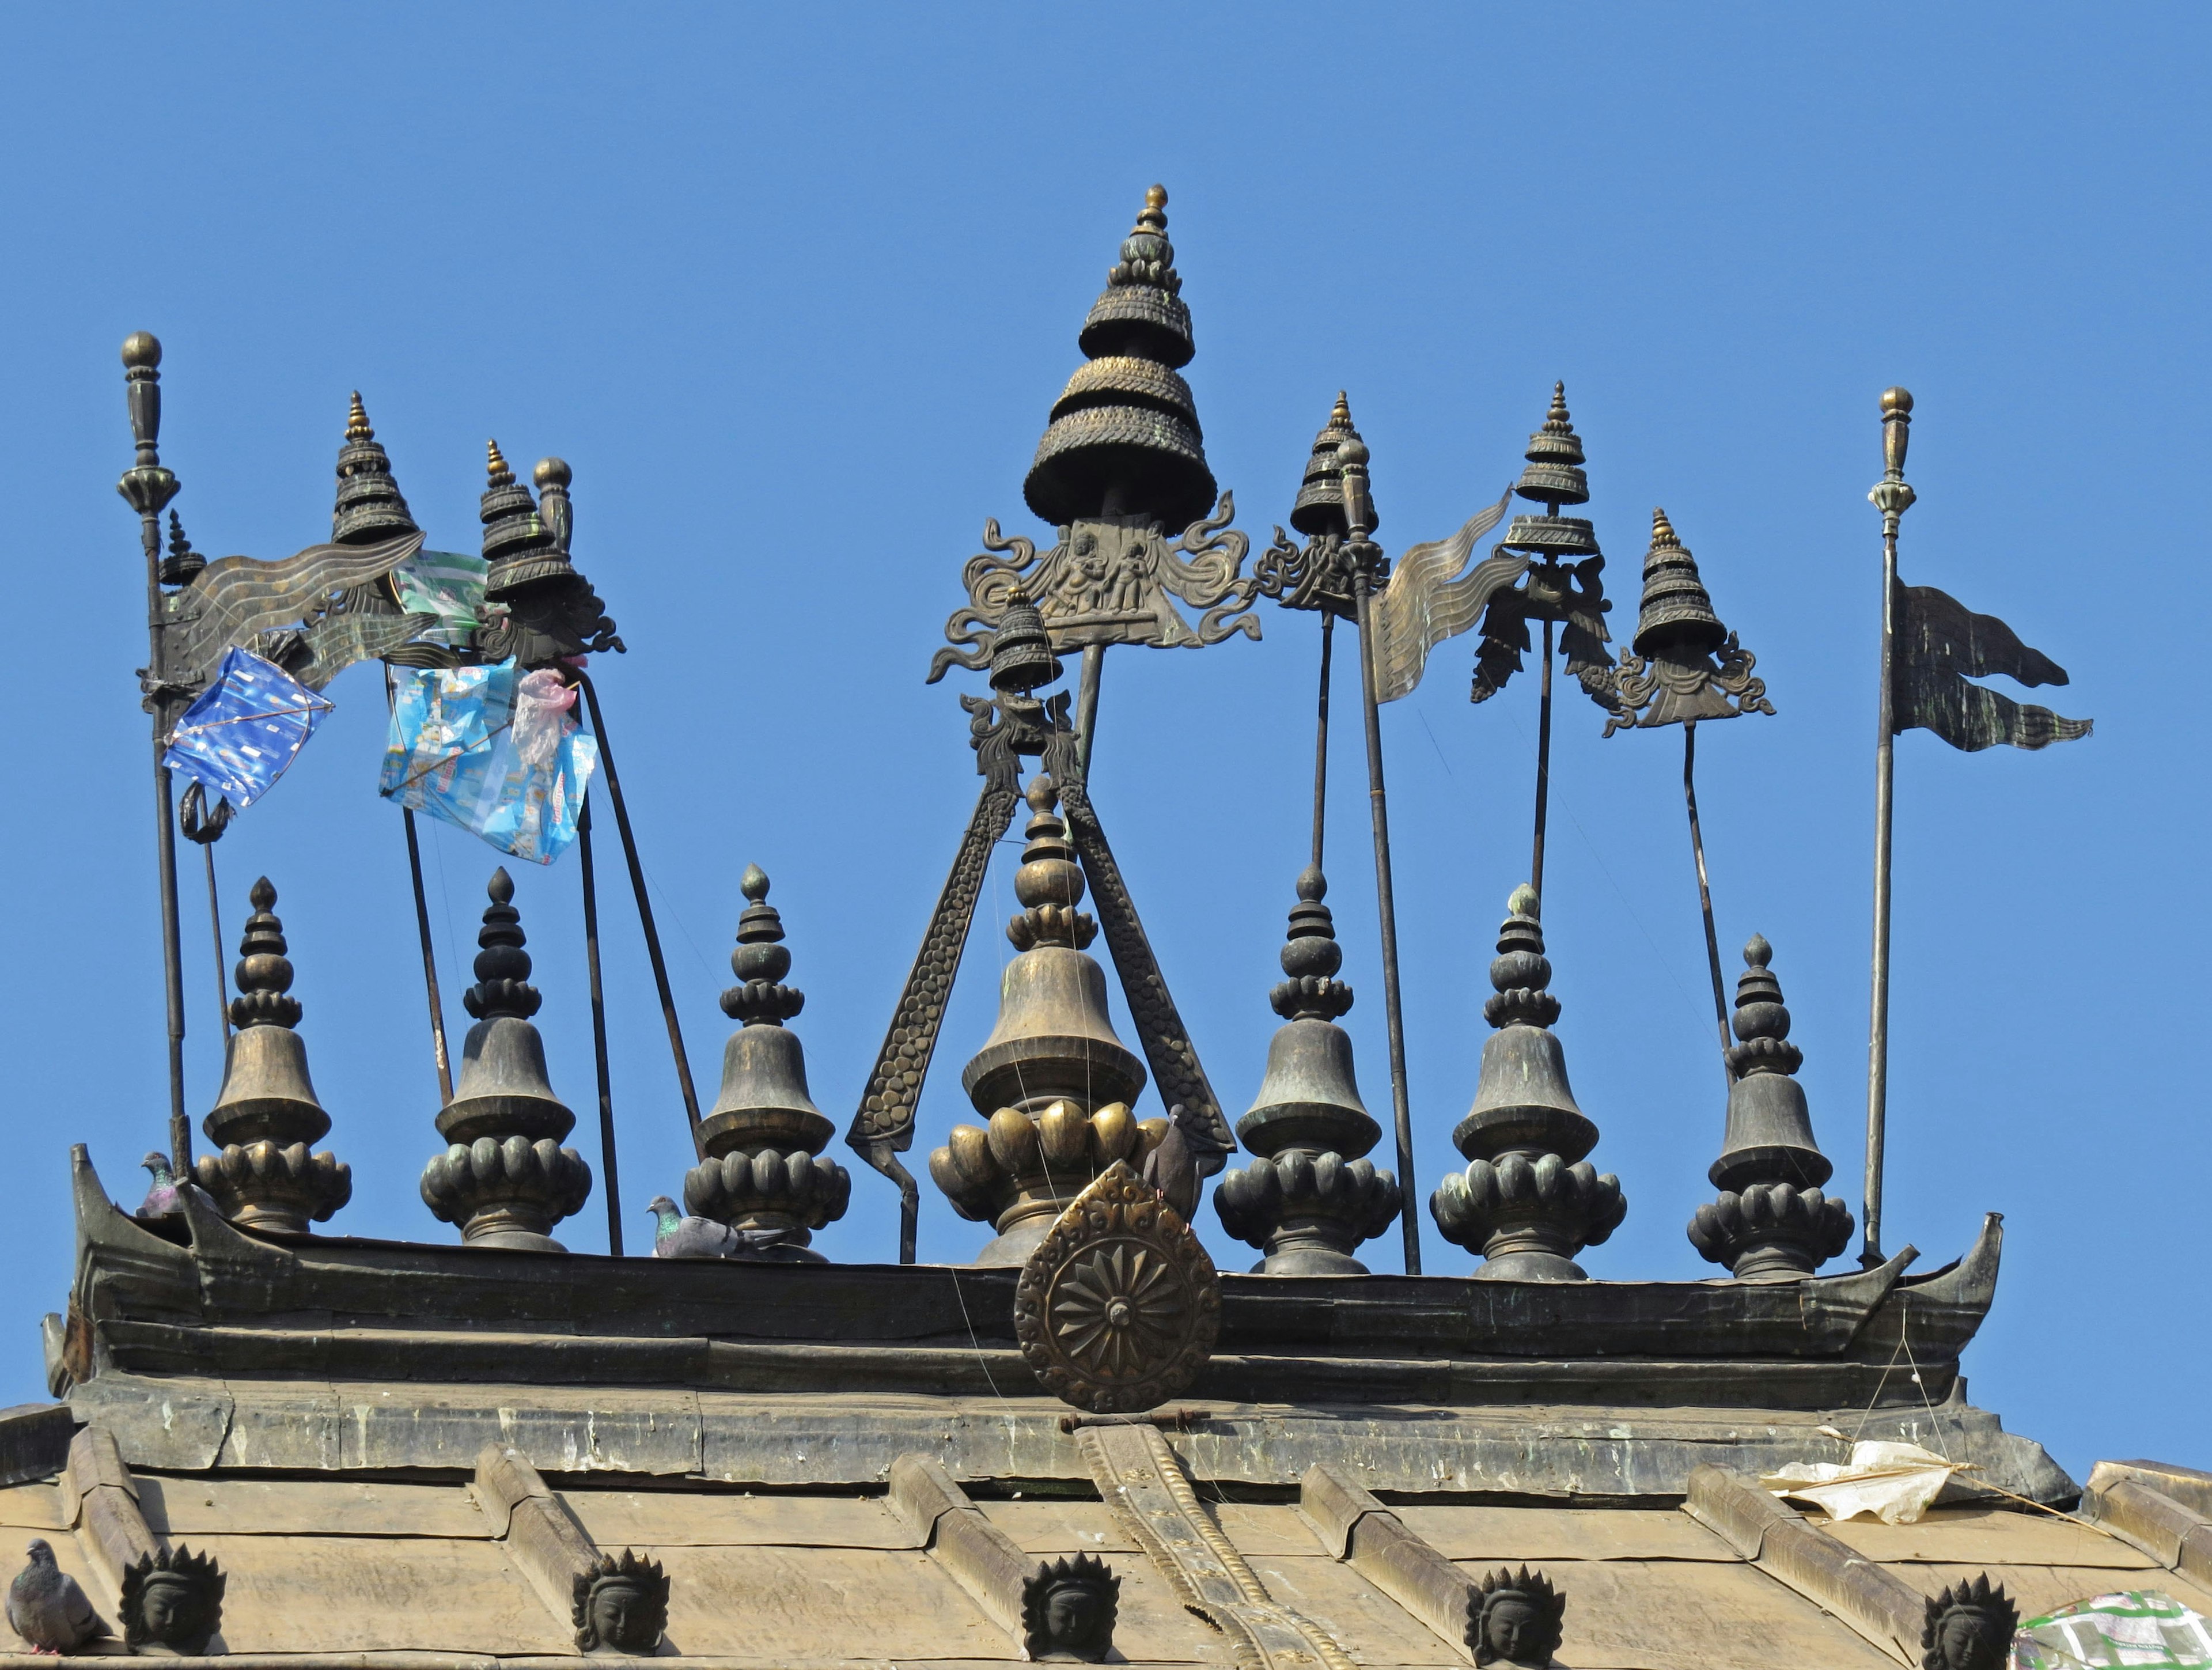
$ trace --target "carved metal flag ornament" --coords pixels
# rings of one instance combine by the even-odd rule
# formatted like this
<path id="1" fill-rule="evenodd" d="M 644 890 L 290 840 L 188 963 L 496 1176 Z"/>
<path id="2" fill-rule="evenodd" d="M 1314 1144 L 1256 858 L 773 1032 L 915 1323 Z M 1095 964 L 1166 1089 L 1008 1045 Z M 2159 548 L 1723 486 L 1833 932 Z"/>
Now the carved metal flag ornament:
<path id="1" fill-rule="evenodd" d="M 1978 751 L 2001 744 L 2032 750 L 2088 736 L 2093 722 L 2063 718 L 2046 707 L 2019 702 L 1969 680 L 2002 674 L 2026 686 L 2067 683 L 2064 669 L 2025 643 L 1998 618 L 1973 613 L 1938 588 L 1904 586 L 1898 573 L 1898 543 L 1902 517 L 1917 499 L 1904 476 L 1914 400 L 1908 390 L 1892 386 L 1881 398 L 1886 471 L 1868 497 L 1883 517 L 1883 604 L 1878 695 L 1872 968 L 1863 1264 L 1880 1264 L 1886 1121 L 1895 735 L 1910 728 L 1926 728 L 1960 751 Z"/>
<path id="2" fill-rule="evenodd" d="M 1402 554 L 1370 610 L 1378 701 L 1389 702 L 1410 694 L 1419 684 L 1431 650 L 1447 639 L 1466 632 L 1485 616 L 1494 595 L 1517 582 L 1530 567 L 1531 557 L 1501 547 L 1480 562 L 1468 562 L 1475 547 L 1503 519 L 1511 497 L 1510 489 L 1493 505 L 1478 513 L 1449 538 L 1414 545 Z"/>
<path id="3" fill-rule="evenodd" d="M 2002 675 L 2026 686 L 2068 684 L 2069 674 L 2049 658 L 2025 644 L 2002 619 L 1971 612 L 1947 593 L 1933 586 L 1910 586 L 1899 583 L 1894 604 L 1897 638 L 1893 665 L 1892 725 L 1894 731 L 1924 727 L 1961 751 L 1978 751 L 2000 744 L 2030 750 L 2091 735 L 2093 720 L 2066 719 L 2041 706 L 2022 703 L 1968 680 Z"/>

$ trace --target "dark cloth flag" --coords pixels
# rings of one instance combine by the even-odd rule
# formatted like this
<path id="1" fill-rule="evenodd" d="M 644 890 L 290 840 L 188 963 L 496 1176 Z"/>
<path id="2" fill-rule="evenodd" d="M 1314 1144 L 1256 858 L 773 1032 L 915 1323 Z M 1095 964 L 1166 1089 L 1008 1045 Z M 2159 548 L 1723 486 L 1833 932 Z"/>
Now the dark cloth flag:
<path id="1" fill-rule="evenodd" d="M 2047 707 L 2019 702 L 1968 680 L 2001 675 L 2027 686 L 2067 684 L 2067 672 L 2039 652 L 2024 644 L 2005 622 L 1992 616 L 1974 614 L 1939 588 L 1899 585 L 1892 697 L 1893 732 L 1924 727 L 1961 751 L 1977 751 L 2001 744 L 2031 750 L 2090 735 L 2093 721 L 2061 717 Z"/>

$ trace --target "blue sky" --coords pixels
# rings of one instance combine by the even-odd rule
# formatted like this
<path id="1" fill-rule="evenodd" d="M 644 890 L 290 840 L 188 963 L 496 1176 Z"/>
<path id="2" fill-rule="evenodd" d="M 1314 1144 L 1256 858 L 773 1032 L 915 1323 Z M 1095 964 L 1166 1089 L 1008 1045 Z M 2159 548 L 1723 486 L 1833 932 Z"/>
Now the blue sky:
<path id="1" fill-rule="evenodd" d="M 167 345 L 164 453 L 203 550 L 285 555 L 325 535 L 348 391 L 358 387 L 432 545 L 466 548 L 493 434 L 518 463 L 558 452 L 574 469 L 578 557 L 630 646 L 598 670 L 671 954 L 692 1060 L 710 1087 L 727 1023 L 719 993 L 749 861 L 774 877 L 817 1102 L 848 1118 L 975 791 L 953 685 L 921 679 L 986 516 L 1040 534 L 1020 483 L 1077 331 L 1146 186 L 1170 190 L 1199 355 L 1188 371 L 1215 472 L 1261 544 L 1286 513 L 1313 432 L 1340 386 L 1372 450 L 1389 549 L 1455 528 L 1516 470 L 1553 382 L 1562 377 L 1589 453 L 1612 589 L 1628 610 L 1656 502 L 1697 555 L 1722 615 L 1758 655 L 1779 714 L 1711 729 L 1700 789 L 1723 946 L 1773 941 L 1816 1126 L 1856 1209 L 1864 1085 L 1881 390 L 1917 395 L 1907 579 L 2008 620 L 2073 675 L 2060 711 L 2095 716 L 2094 738 L 2036 756 L 1899 745 L 1897 967 L 1887 1241 L 1956 1256 L 1987 1209 L 2008 1214 L 1998 1306 L 1967 1359 L 1975 1398 L 2082 1474 L 2099 1455 L 2203 1462 L 2203 786 L 2196 652 L 2206 584 L 2182 514 L 2207 442 L 2205 144 L 2208 27 L 2199 9 L 2132 9 L 2125 27 L 2052 7 L 53 9 L 16 12 L 0 54 L 0 494 L 9 507 L 17 800 L 4 824 L 9 1128 L 0 1377 L 9 1400 L 41 1396 L 36 1318 L 65 1294 L 68 1143 L 89 1142 L 112 1193 L 134 1200 L 166 1092 L 143 717 L 137 531 L 113 478 L 130 461 L 116 344 L 152 328 Z M 1315 622 L 1270 612 L 1263 641 L 1108 659 L 1094 792 L 1217 1089 L 1234 1114 L 1249 1102 L 1274 1021 L 1264 997 L 1304 858 Z M 1600 740 L 1595 711 L 1565 701 L 1557 750 L 1547 926 L 1577 1093 L 1630 1200 L 1623 1229 L 1585 1260 L 1595 1275 L 1694 1279 L 1708 1272 L 1685 1236 L 1723 1114 L 1672 732 Z M 357 1234 L 445 1240 L 415 1181 L 439 1144 L 398 815 L 376 801 L 383 703 L 368 669 L 293 770 L 216 853 L 231 934 L 265 871 L 280 891 L 331 1148 L 353 1164 Z M 1523 875 L 1534 717 L 1533 680 L 1479 708 L 1466 701 L 1469 641 L 1386 716 L 1419 1190 L 1466 1109 L 1485 1028 L 1485 969 L 1504 899 Z M 634 1248 L 689 1157 L 633 918 L 613 910 L 607 932 L 621 1159 Z M 1359 998 L 1349 1023 L 1369 1104 L 1389 1100 L 1356 726 L 1340 727 L 1330 899 Z M 556 1084 L 587 1116 L 592 1099 L 575 867 L 517 871 Z M 989 1030 L 1013 852 L 994 867 L 932 1080 L 916 1159 L 958 1118 L 957 1067 Z M 433 826 L 426 860 L 448 991 L 455 995 L 495 853 Z M 203 898 L 185 888 L 191 1104 L 212 1100 L 220 1073 Z M 849 1218 L 819 1239 L 831 1257 L 888 1256 L 895 1200 L 857 1165 Z M 925 1186 L 926 1259 L 967 1258 L 983 1237 Z M 596 1197 L 567 1233 L 580 1250 L 604 1245 Z M 1473 1262 L 1427 1227 L 1431 1271 Z"/>

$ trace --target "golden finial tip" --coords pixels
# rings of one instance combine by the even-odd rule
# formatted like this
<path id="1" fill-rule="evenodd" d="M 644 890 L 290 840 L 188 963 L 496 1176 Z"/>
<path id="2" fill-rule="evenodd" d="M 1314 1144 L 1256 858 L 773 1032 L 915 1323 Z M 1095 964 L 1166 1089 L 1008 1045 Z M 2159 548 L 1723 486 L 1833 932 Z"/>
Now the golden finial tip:
<path id="1" fill-rule="evenodd" d="M 1168 202 L 1168 192 L 1164 185 L 1156 183 L 1148 188 L 1146 195 L 1146 207 L 1156 210 L 1164 209 Z"/>
<path id="2" fill-rule="evenodd" d="M 348 441 L 357 441 L 373 439 L 374 432 L 368 421 L 361 394 L 356 389 L 351 392 L 349 417 L 345 434 Z"/>
<path id="3" fill-rule="evenodd" d="M 1656 506 L 1653 513 L 1653 543 L 1656 544 L 1678 543 L 1678 537 L 1663 508 Z"/>
<path id="4" fill-rule="evenodd" d="M 1881 409 L 1885 418 L 1893 416 L 1910 416 L 1913 409 L 1913 398 L 1910 392 L 1900 386 L 1893 386 L 1884 392 L 1881 398 Z"/>
<path id="5" fill-rule="evenodd" d="M 514 478 L 512 472 L 495 439 L 487 440 L 487 459 L 488 477 L 494 486 L 504 486 L 511 483 Z"/>
<path id="6" fill-rule="evenodd" d="M 158 338 L 149 332 L 136 331 L 125 338 L 121 349 L 121 360 L 127 368 L 157 367 L 161 362 L 162 349 Z"/>

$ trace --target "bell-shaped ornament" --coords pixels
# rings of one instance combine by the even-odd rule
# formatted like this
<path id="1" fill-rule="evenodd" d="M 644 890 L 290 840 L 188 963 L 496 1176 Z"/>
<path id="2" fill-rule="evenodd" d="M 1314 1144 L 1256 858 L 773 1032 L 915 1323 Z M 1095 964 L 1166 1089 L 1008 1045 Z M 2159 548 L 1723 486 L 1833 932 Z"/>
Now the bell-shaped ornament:
<path id="1" fill-rule="evenodd" d="M 1103 970 L 1081 947 L 1096 933 L 1095 923 L 1077 909 L 1085 890 L 1083 875 L 1065 838 L 1065 827 L 1052 810 L 1057 790 L 1048 777 L 1034 780 L 1027 794 L 1032 812 L 1023 862 L 1014 879 L 1017 899 L 1026 908 L 1009 923 L 1008 934 L 1019 950 L 1003 971 L 1000 1015 L 992 1033 L 963 1072 L 963 1084 L 977 1110 L 988 1115 L 1001 1108 L 1032 1113 L 1065 1097 L 1088 1109 L 1137 1100 L 1147 1077 L 1140 1060 L 1119 1041 L 1109 1016 Z"/>
<path id="2" fill-rule="evenodd" d="M 265 876 L 256 882 L 250 896 L 255 909 L 245 926 L 235 975 L 240 993 L 228 1005 L 234 1030 L 227 1045 L 225 1075 L 216 1102 L 203 1120 L 203 1131 L 217 1147 L 270 1140 L 282 1149 L 295 1143 L 313 1143 L 328 1133 L 332 1124 L 312 1086 L 304 1039 L 294 1029 L 301 1016 L 301 1005 L 289 993 L 294 975 L 281 922 L 272 912 L 277 896 Z"/>
<path id="3" fill-rule="evenodd" d="M 1271 1041 L 1265 1074 L 1253 1107 L 1237 1121 L 1239 1143 L 1254 1152 L 1270 1156 L 1291 1146 L 1334 1151 L 1350 1160 L 1370 1151 L 1381 1135 L 1380 1126 L 1364 1107 L 1355 1082 L 1352 1039 L 1342 1028 L 1327 1020 L 1298 1017 L 1279 1026 Z"/>
<path id="4" fill-rule="evenodd" d="M 1745 950 L 1747 968 L 1739 980 L 1732 1025 L 1739 1042 L 1727 1053 L 1734 1079 L 1729 1090 L 1724 1151 L 1710 1169 L 1709 1179 L 1718 1188 L 1738 1191 L 1755 1182 L 1787 1183 L 1802 1189 L 1824 1185 L 1832 1174 L 1832 1163 L 1818 1147 L 1804 1090 L 1793 1075 L 1802 1064 L 1802 1051 L 1787 1041 L 1791 1021 L 1778 982 L 1768 968 L 1772 949 L 1762 936 L 1754 936 Z"/>
<path id="5" fill-rule="evenodd" d="M 700 1132 L 701 1152 L 714 1158 L 738 1150 L 820 1152 L 834 1134 L 835 1126 L 810 1099 L 802 1041 L 783 1024 L 803 1009 L 804 994 L 782 982 L 793 963 L 778 911 L 766 902 L 770 880 L 757 865 L 749 865 L 740 885 L 750 903 L 740 920 L 731 963 L 739 983 L 725 991 L 720 999 L 725 1013 L 743 1023 L 726 1044 L 720 1091 Z"/>
<path id="6" fill-rule="evenodd" d="M 1549 1028 L 1559 1013 L 1559 1001 L 1547 990 L 1553 970 L 1544 951 L 1536 895 L 1523 886 L 1512 896 L 1489 975 L 1496 993 L 1486 1002 L 1484 1015 L 1496 1029 L 1484 1045 L 1474 1105 L 1453 1133 L 1454 1145 L 1468 1158 L 1494 1159 L 1510 1151 L 1556 1154 L 1569 1165 L 1583 1159 L 1596 1144 L 1598 1129 L 1579 1108 L 1571 1089 L 1561 1043 Z"/>
<path id="7" fill-rule="evenodd" d="M 435 1127 L 449 1144 L 471 1145 L 481 1137 L 561 1139 L 574 1126 L 574 1116 L 550 1086 L 541 1035 L 531 1020 L 543 999 L 527 981 L 532 965 L 513 900 L 513 884 L 502 867 L 492 878 L 474 969 L 478 981 L 464 994 L 465 1006 L 477 1019 L 465 1039 L 461 1067 L 453 1098 L 436 1117 Z"/>

